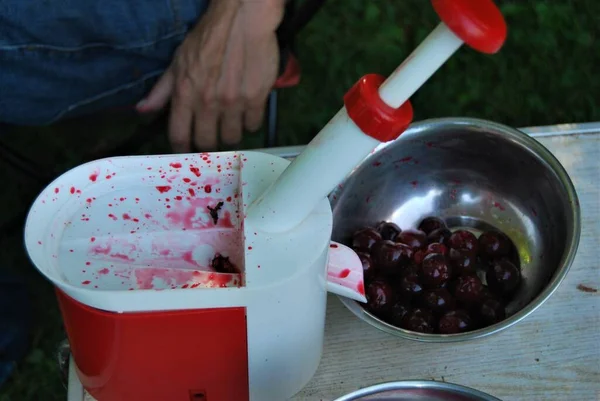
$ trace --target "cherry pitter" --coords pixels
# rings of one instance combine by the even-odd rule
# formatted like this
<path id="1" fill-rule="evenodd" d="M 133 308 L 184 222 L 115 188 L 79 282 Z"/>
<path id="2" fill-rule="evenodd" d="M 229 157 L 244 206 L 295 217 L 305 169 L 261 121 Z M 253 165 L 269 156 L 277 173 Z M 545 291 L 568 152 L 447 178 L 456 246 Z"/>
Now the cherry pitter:
<path id="1" fill-rule="evenodd" d="M 32 206 L 26 222 L 25 237 L 27 251 L 35 267 L 54 284 L 79 380 L 87 392 L 98 401 L 193 401 L 282 401 L 290 398 L 309 382 L 319 366 L 323 346 L 327 292 L 366 303 L 361 262 L 352 249 L 331 241 L 332 212 L 326 195 L 381 143 L 395 140 L 411 123 L 413 112 L 409 97 L 464 43 L 483 53 L 496 53 L 505 41 L 506 27 L 502 15 L 491 0 L 431 0 L 442 21 L 388 78 L 372 74 L 363 77 L 343 96 L 344 105 L 294 161 L 255 151 L 118 157 L 89 162 L 66 172 L 44 189 Z"/>

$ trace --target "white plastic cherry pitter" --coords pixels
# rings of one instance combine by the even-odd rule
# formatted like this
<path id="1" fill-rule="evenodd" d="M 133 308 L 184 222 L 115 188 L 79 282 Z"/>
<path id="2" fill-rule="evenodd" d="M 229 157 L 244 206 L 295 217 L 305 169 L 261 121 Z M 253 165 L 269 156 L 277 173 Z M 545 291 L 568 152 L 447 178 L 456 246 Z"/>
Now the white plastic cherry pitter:
<path id="1" fill-rule="evenodd" d="M 290 398 L 305 386 L 317 370 L 322 352 L 327 291 L 365 303 L 362 262 L 350 248 L 331 242 L 332 212 L 326 196 L 379 142 L 393 140 L 411 123 L 412 109 L 408 99 L 465 41 L 482 51 L 496 52 L 507 34 L 502 17 L 491 1 L 432 1 L 443 21 L 432 33 L 386 81 L 376 75 L 365 76 L 345 95 L 343 107 L 294 162 L 260 152 L 233 152 L 109 158 L 82 165 L 60 176 L 41 193 L 30 210 L 25 229 L 26 248 L 34 264 L 55 286 L 72 353 L 76 374 L 84 389 L 98 401 L 282 401 Z M 498 25 L 487 49 L 474 42 L 487 34 L 476 30 L 486 26 Z M 443 8 L 459 2 L 464 9 Z M 461 29 L 468 23 L 474 29 Z"/>

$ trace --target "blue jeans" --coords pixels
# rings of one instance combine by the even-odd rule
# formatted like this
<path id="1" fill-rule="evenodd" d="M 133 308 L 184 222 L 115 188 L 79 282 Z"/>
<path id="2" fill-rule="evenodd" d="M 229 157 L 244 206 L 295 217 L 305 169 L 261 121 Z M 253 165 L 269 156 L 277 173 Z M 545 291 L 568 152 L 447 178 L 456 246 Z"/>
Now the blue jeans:
<path id="1" fill-rule="evenodd" d="M 63 118 L 76 116 L 112 108 L 131 107 L 141 100 L 161 74 L 168 66 L 177 47 L 205 10 L 208 0 L 0 0 L 0 122 L 24 125 L 44 125 Z"/>

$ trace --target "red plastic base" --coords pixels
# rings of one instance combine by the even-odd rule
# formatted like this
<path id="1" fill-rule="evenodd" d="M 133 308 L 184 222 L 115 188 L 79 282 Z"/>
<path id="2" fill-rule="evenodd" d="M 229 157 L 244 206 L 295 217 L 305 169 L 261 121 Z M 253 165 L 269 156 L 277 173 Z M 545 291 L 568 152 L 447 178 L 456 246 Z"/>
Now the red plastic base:
<path id="1" fill-rule="evenodd" d="M 226 308 L 182 311 L 169 311 L 120 314 L 98 310 L 79 303 L 57 289 L 57 294 L 73 356 L 78 369 L 78 375 L 85 389 L 99 401 L 245 401 L 249 399 L 246 313 L 244 308 Z"/>

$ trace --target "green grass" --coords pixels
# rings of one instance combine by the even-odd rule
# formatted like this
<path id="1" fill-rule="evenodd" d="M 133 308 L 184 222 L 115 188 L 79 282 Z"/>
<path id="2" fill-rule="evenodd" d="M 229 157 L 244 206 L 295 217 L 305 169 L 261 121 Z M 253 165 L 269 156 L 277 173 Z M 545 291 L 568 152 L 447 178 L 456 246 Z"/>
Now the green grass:
<path id="1" fill-rule="evenodd" d="M 508 41 L 500 53 L 493 56 L 481 55 L 468 48 L 462 49 L 412 98 L 416 120 L 446 116 L 469 116 L 493 120 L 514 126 L 525 126 L 600 120 L 600 80 L 592 72 L 600 63 L 600 53 L 594 45 L 598 38 L 597 17 L 600 13 L 600 3 L 594 0 L 565 1 L 533 0 L 500 1 L 509 26 Z M 280 145 L 306 144 L 341 106 L 341 96 L 364 73 L 389 74 L 438 22 L 428 2 L 423 0 L 329 0 L 325 7 L 298 38 L 298 54 L 304 71 L 301 86 L 283 91 L 280 112 Z M 64 335 L 51 287 L 30 265 L 23 251 L 21 230 L 0 234 L 0 267 L 27 277 L 36 320 L 30 355 L 19 365 L 14 377 L 0 389 L 0 401 L 64 401 L 66 396 L 54 358 L 55 348 Z M 4 139 L 44 165 L 44 171 L 58 172 L 84 162 L 86 152 L 91 149 L 112 144 L 132 134 L 141 124 L 136 118 L 95 116 L 41 128 L 13 129 Z M 25 211 L 40 188 L 33 181 L 0 162 L 0 178 L 2 185 L 0 224 Z M 144 152 L 168 152 L 163 135 L 142 146 Z M 244 147 L 261 147 L 261 136 L 247 136 Z M 141 129 L 163 129 L 156 125 Z"/>

